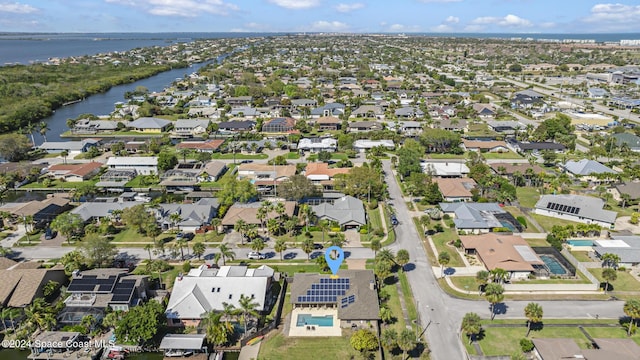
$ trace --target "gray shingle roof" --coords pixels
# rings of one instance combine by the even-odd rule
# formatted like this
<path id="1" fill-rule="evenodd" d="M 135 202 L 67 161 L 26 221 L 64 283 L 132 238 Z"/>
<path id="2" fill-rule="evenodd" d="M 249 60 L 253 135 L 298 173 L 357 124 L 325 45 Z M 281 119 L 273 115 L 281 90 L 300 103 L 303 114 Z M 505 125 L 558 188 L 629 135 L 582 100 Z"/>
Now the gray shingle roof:
<path id="1" fill-rule="evenodd" d="M 496 218 L 494 214 L 506 213 L 497 203 L 475 203 L 458 202 L 454 203 L 440 203 L 439 205 L 444 213 L 454 212 L 455 214 L 454 222 L 457 228 L 462 229 L 486 229 L 490 228 L 503 227 L 503 224 Z"/>
<path id="2" fill-rule="evenodd" d="M 171 121 L 163 119 L 147 117 L 143 117 L 138 119 L 127 124 L 127 127 L 131 128 L 148 129 L 161 129 L 171 123 Z"/>
<path id="3" fill-rule="evenodd" d="M 566 162 L 564 168 L 571 173 L 575 175 L 579 175 L 584 176 L 594 174 L 613 173 L 617 172 L 608 167 L 596 161 L 587 159 L 583 159 L 577 162 L 572 160 Z"/>
<path id="4" fill-rule="evenodd" d="M 613 211 L 603 209 L 604 203 L 602 199 L 587 196 L 564 194 L 558 195 L 545 195 L 541 196 L 540 200 L 536 203 L 535 208 L 538 209 L 556 212 L 610 223 L 614 223 L 617 216 L 617 213 Z M 552 210 L 547 207 L 549 203 L 555 203 L 563 206 L 578 208 L 578 212 L 573 214 L 567 211 L 555 209 Z"/>
<path id="5" fill-rule="evenodd" d="M 341 225 L 352 223 L 356 223 L 362 225 L 366 224 L 366 217 L 364 207 L 362 201 L 351 196 L 345 196 L 333 202 L 335 204 L 325 203 L 319 205 L 313 206 L 313 210 L 318 218 L 327 218 L 337 222 Z"/>

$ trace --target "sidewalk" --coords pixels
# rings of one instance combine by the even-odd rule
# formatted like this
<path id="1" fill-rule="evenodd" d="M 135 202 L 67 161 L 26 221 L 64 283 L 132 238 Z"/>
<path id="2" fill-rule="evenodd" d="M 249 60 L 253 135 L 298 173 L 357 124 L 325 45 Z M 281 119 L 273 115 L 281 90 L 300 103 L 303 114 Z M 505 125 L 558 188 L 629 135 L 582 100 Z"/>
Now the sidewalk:
<path id="1" fill-rule="evenodd" d="M 247 345 L 241 348 L 241 350 L 239 355 L 238 360 L 257 360 L 261 344 L 261 341 L 257 343 L 252 345 Z"/>
<path id="2" fill-rule="evenodd" d="M 3 247 L 8 248 L 13 247 L 26 233 L 24 225 L 17 225 L 17 230 L 13 232 L 5 238 L 0 241 L 0 245 Z"/>

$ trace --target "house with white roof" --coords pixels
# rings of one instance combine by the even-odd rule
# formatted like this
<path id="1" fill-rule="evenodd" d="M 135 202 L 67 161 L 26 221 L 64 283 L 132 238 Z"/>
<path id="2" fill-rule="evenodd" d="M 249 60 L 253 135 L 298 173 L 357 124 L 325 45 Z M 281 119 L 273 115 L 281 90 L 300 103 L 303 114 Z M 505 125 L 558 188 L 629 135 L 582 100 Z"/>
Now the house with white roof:
<path id="1" fill-rule="evenodd" d="M 179 276 L 175 279 L 170 298 L 165 312 L 169 326 L 178 327 L 197 326 L 207 313 L 213 311 L 222 311 L 228 303 L 236 308 L 240 308 L 239 300 L 242 296 L 251 298 L 257 305 L 255 309 L 259 312 L 267 311 L 272 304 L 270 300 L 270 290 L 275 270 L 265 265 L 261 266 L 255 269 L 249 269 L 246 265 L 238 266 L 223 266 L 218 269 L 209 268 L 204 264 L 185 275 Z"/>
<path id="2" fill-rule="evenodd" d="M 596 255 L 600 258 L 607 253 L 618 255 L 620 258 L 618 265 L 628 267 L 636 266 L 640 264 L 640 236 L 635 235 L 633 236 L 627 236 L 613 235 L 610 239 L 594 240 L 593 249 Z"/>
<path id="3" fill-rule="evenodd" d="M 558 195 L 542 195 L 540 199 L 535 205 L 534 212 L 538 214 L 567 220 L 589 224 L 597 224 L 606 228 L 613 228 L 617 216 L 617 212 L 603 209 L 605 203 L 603 199 L 593 197 L 567 194 L 562 194 Z"/>
<path id="4" fill-rule="evenodd" d="M 314 153 L 322 151 L 333 152 L 337 151 L 337 140 L 333 138 L 302 138 L 299 142 L 297 148 L 302 151 L 308 151 Z"/>
<path id="5" fill-rule="evenodd" d="M 210 119 L 177 119 L 174 125 L 174 129 L 172 135 L 180 137 L 186 137 L 188 138 L 200 135 L 205 134 L 210 123 Z"/>
<path id="6" fill-rule="evenodd" d="M 470 170 L 464 162 L 448 161 L 428 161 L 420 163 L 423 170 L 423 172 L 431 175 L 436 177 L 447 178 L 452 178 L 465 177 L 469 174 Z"/>
<path id="7" fill-rule="evenodd" d="M 132 170 L 136 171 L 137 175 L 152 175 L 158 173 L 158 157 L 110 157 L 107 161 L 106 166 L 111 170 Z"/>
<path id="8" fill-rule="evenodd" d="M 382 146 L 389 150 L 393 150 L 395 147 L 395 143 L 391 140 L 372 140 L 362 139 L 355 141 L 353 146 L 356 151 L 363 152 L 367 150 L 375 147 Z"/>

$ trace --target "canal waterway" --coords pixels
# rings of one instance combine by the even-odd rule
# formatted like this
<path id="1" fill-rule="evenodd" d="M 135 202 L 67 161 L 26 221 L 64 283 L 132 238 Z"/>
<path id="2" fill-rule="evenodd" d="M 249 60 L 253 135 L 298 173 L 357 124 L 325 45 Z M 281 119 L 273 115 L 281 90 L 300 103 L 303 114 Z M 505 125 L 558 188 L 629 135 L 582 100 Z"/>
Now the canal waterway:
<path id="1" fill-rule="evenodd" d="M 71 104 L 57 109 L 54 114 L 44 119 L 50 129 L 46 135 L 48 141 L 69 141 L 62 138 L 59 136 L 70 129 L 66 125 L 68 119 L 75 118 L 82 114 L 107 115 L 114 111 L 116 102 L 121 102 L 125 101 L 124 94 L 129 91 L 133 91 L 139 86 L 145 87 L 151 92 L 159 92 L 168 87 L 178 78 L 182 78 L 186 75 L 197 71 L 204 66 L 215 61 L 220 62 L 230 54 L 224 54 L 213 60 L 201 63 L 197 63 L 187 68 L 183 68 L 175 69 L 160 73 L 148 78 L 142 79 L 132 83 L 115 86 L 103 93 L 96 94 L 89 97 L 82 101 Z M 38 132 L 34 132 L 34 136 L 37 146 L 43 143 L 44 139 Z"/>

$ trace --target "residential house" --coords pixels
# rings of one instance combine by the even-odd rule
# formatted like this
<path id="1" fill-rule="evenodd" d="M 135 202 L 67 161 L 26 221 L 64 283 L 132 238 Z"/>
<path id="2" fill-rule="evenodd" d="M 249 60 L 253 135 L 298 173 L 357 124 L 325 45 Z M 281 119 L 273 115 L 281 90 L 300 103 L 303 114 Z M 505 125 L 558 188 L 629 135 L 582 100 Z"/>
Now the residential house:
<path id="1" fill-rule="evenodd" d="M 623 201 L 623 196 L 626 203 L 625 206 L 628 206 L 628 203 L 636 203 L 640 200 L 640 182 L 636 181 L 632 181 L 630 182 L 626 182 L 619 184 L 614 185 L 613 187 L 608 189 L 607 192 L 611 193 L 616 201 Z"/>
<path id="2" fill-rule="evenodd" d="M 472 106 L 473 109 L 478 115 L 481 119 L 491 119 L 495 117 L 496 113 L 496 112 L 492 105 L 488 104 L 478 103 L 474 103 Z"/>
<path id="3" fill-rule="evenodd" d="M 399 131 L 406 136 L 416 136 L 422 133 L 424 124 L 423 122 L 413 121 L 399 121 L 398 123 L 399 127 Z"/>
<path id="4" fill-rule="evenodd" d="M 209 225 L 211 221 L 217 214 L 219 206 L 219 202 L 217 198 L 204 198 L 194 203 L 187 203 L 181 204 L 169 203 L 159 204 L 159 208 L 155 209 L 156 214 L 156 218 L 162 230 L 177 229 L 183 232 L 188 232 L 193 233 L 205 226 Z M 177 214 L 181 217 L 174 221 L 172 214 Z"/>
<path id="5" fill-rule="evenodd" d="M 230 112 L 228 114 L 232 117 L 251 118 L 255 118 L 261 115 L 261 113 L 258 109 L 248 106 L 243 106 L 239 107 L 236 107 L 232 108 Z"/>
<path id="6" fill-rule="evenodd" d="M 97 147 L 100 143 L 100 139 L 84 139 L 80 141 L 54 142 L 50 141 L 44 142 L 37 148 L 43 150 L 49 153 L 60 153 L 64 151 L 70 152 L 79 152 L 83 153 L 88 151 L 92 147 Z"/>
<path id="7" fill-rule="evenodd" d="M 248 179 L 259 188 L 264 186 L 271 187 L 275 185 L 279 182 L 285 181 L 296 173 L 296 165 L 272 165 L 253 163 L 247 163 L 245 164 L 241 164 L 236 168 L 238 169 L 237 173 L 238 179 Z"/>
<path id="8" fill-rule="evenodd" d="M 338 117 L 344 114 L 345 109 L 345 105 L 340 103 L 329 103 L 322 106 L 312 109 L 310 113 L 310 117 L 318 119 L 324 117 Z"/>
<path id="9" fill-rule="evenodd" d="M 616 235 L 611 235 L 609 239 L 602 239 L 594 240 L 593 245 L 593 250 L 596 256 L 601 259 L 603 255 L 608 253 L 618 255 L 620 259 L 617 266 L 623 266 L 629 268 L 637 266 L 640 264 L 640 236 L 634 235 L 630 236 Z"/>
<path id="10" fill-rule="evenodd" d="M 254 99 L 250 96 L 241 96 L 237 97 L 229 97 L 225 99 L 225 102 L 229 105 L 233 107 L 246 106 L 250 106 L 253 100 Z"/>
<path id="11" fill-rule="evenodd" d="M 487 124 L 490 130 L 500 133 L 507 134 L 514 134 L 519 131 L 525 128 L 523 124 L 517 121 L 487 121 Z"/>
<path id="12" fill-rule="evenodd" d="M 224 228 L 229 229 L 233 228 L 237 221 L 241 220 L 250 225 L 254 224 L 259 226 L 263 223 L 257 216 L 259 208 L 262 206 L 261 202 L 253 202 L 251 203 L 234 203 L 228 210 L 222 220 L 221 224 Z M 297 210 L 297 202 L 293 201 L 284 201 L 285 211 L 284 216 L 291 217 L 295 215 Z M 281 216 L 274 211 L 271 211 L 267 216 L 267 218 L 277 218 Z"/>
<path id="13" fill-rule="evenodd" d="M 143 117 L 133 121 L 126 124 L 127 128 L 133 131 L 141 132 L 146 133 L 159 133 L 166 132 L 172 124 L 171 121 L 159 118 L 151 117 Z"/>
<path id="14" fill-rule="evenodd" d="M 380 106 L 374 105 L 362 105 L 355 110 L 351 113 L 351 117 L 358 118 L 375 118 L 380 120 L 384 118 L 384 110 Z"/>
<path id="15" fill-rule="evenodd" d="M 337 150 L 337 140 L 333 138 L 326 137 L 322 138 L 301 138 L 296 148 L 300 151 L 307 151 L 312 153 L 316 153 L 321 151 L 334 152 Z"/>
<path id="16" fill-rule="evenodd" d="M 464 162 L 465 161 L 446 161 L 428 160 L 420 163 L 424 173 L 430 174 L 432 176 L 444 178 L 452 178 L 465 177 L 469 174 L 470 170 Z"/>
<path id="17" fill-rule="evenodd" d="M 66 325 L 79 325 L 85 315 L 91 315 L 99 321 L 109 309 L 115 311 L 126 311 L 140 304 L 149 298 L 149 277 L 145 275 L 135 275 L 129 274 L 127 269 L 113 268 L 100 268 L 96 269 L 83 271 L 75 270 L 67 290 L 70 295 L 64 300 L 65 307 L 58 316 L 59 323 Z"/>
<path id="18" fill-rule="evenodd" d="M 508 274 L 507 279 L 516 280 L 526 279 L 531 275 L 541 275 L 548 276 L 550 272 L 546 269 L 545 264 L 535 252 L 521 236 L 487 233 L 488 234 L 460 236 L 463 250 L 465 254 L 474 255 L 483 263 L 487 270 L 491 271 L 499 268 L 505 270 Z"/>
<path id="19" fill-rule="evenodd" d="M 619 133 L 611 135 L 615 141 L 617 148 L 621 148 L 625 146 L 631 151 L 636 152 L 640 152 L 640 137 L 637 136 L 631 133 Z"/>
<path id="20" fill-rule="evenodd" d="M 358 121 L 356 122 L 350 122 L 348 126 L 348 131 L 351 132 L 359 132 L 374 131 L 378 131 L 383 129 L 383 124 L 376 121 Z"/>
<path id="21" fill-rule="evenodd" d="M 593 197 L 567 194 L 561 194 L 559 195 L 542 195 L 535 206 L 534 211 L 537 214 L 578 222 L 590 224 L 597 224 L 606 228 L 613 228 L 617 215 L 616 211 L 604 210 L 605 200 Z"/>
<path id="22" fill-rule="evenodd" d="M 265 122 L 262 127 L 262 133 L 286 133 L 291 132 L 295 129 L 296 119 L 289 117 L 278 117 Z"/>
<path id="23" fill-rule="evenodd" d="M 524 142 L 518 141 L 514 139 L 509 139 L 506 144 L 514 151 L 518 153 L 524 154 L 533 153 L 538 153 L 544 151 L 550 151 L 558 153 L 565 152 L 566 148 L 563 144 L 552 142 Z"/>
<path id="24" fill-rule="evenodd" d="M 341 174 L 346 174 L 350 172 L 351 168 L 329 168 L 328 164 L 324 162 L 311 162 L 307 164 L 304 173 L 304 175 L 316 185 L 321 186 L 324 191 L 330 191 L 334 190 L 334 179 L 336 175 Z"/>
<path id="25" fill-rule="evenodd" d="M 528 109 L 542 105 L 543 101 L 544 95 L 529 89 L 526 89 L 515 93 L 514 96 L 511 100 L 511 106 L 514 108 Z"/>
<path id="26" fill-rule="evenodd" d="M 259 312 L 265 312 L 274 304 L 270 291 L 275 271 L 270 267 L 263 265 L 255 269 L 249 269 L 247 265 L 233 266 L 223 266 L 218 269 L 212 268 L 203 265 L 195 269 L 191 269 L 188 274 L 178 276 L 175 280 L 165 313 L 169 327 L 197 327 L 210 311 L 223 311 L 227 305 L 232 305 L 236 308 L 241 308 L 239 301 L 243 296 L 251 298 L 256 305 L 255 310 Z"/>
<path id="27" fill-rule="evenodd" d="M 136 170 L 107 170 L 100 176 L 100 180 L 96 183 L 96 187 L 105 188 L 109 190 L 121 191 L 129 181 L 133 180 L 137 175 Z"/>
<path id="28" fill-rule="evenodd" d="M 314 107 L 317 105 L 317 101 L 313 99 L 292 99 L 291 102 L 292 107 L 297 109 L 304 108 L 309 108 Z"/>
<path id="29" fill-rule="evenodd" d="M 96 221 L 100 221 L 105 218 L 110 218 L 114 217 L 114 212 L 121 212 L 126 209 L 137 205 L 146 204 L 142 201 L 118 201 L 118 199 L 114 199 L 110 201 L 90 202 L 84 202 L 70 212 L 73 214 L 78 214 L 85 224 Z"/>
<path id="30" fill-rule="evenodd" d="M 409 119 L 420 118 L 424 116 L 424 112 L 420 109 L 417 107 L 405 106 L 407 107 L 403 107 L 396 109 L 394 113 L 396 117 L 401 118 L 405 118 Z"/>
<path id="31" fill-rule="evenodd" d="M 351 196 L 344 196 L 331 203 L 323 203 L 313 206 L 312 208 L 318 220 L 325 220 L 339 224 L 340 228 L 344 230 L 353 228 L 358 229 L 362 226 L 367 224 L 366 217 L 366 213 L 362 201 Z"/>
<path id="32" fill-rule="evenodd" d="M 597 360 L 613 359 L 620 360 L 632 360 L 637 359 L 637 354 L 640 353 L 640 346 L 631 339 L 601 338 L 597 338 L 593 339 L 592 347 L 584 349 L 579 346 L 574 339 L 568 338 L 533 338 L 534 349 L 533 352 L 537 359 L 544 360 L 578 359 Z"/>
<path id="33" fill-rule="evenodd" d="M 26 202 L 14 203 L 6 203 L 0 206 L 0 211 L 8 213 L 18 218 L 22 221 L 25 217 L 29 216 L 33 218 L 33 224 L 35 228 L 41 228 L 54 219 L 60 214 L 70 209 L 70 200 L 68 199 L 66 194 L 57 194 L 55 195 L 50 195 L 45 199 L 41 201 L 34 200 Z"/>
<path id="34" fill-rule="evenodd" d="M 196 167 L 180 168 L 171 169 L 164 172 L 161 176 L 159 185 L 164 187 L 167 192 L 192 192 L 196 189 L 200 172 L 199 166 Z M 185 165 L 194 165 L 192 164 L 182 164 Z"/>
<path id="35" fill-rule="evenodd" d="M 468 123 L 466 119 L 451 118 L 447 116 L 442 116 L 434 119 L 433 123 L 431 124 L 431 128 L 437 128 L 445 130 L 464 133 L 468 130 Z"/>
<path id="36" fill-rule="evenodd" d="M 115 157 L 109 157 L 106 164 L 107 168 L 113 170 L 135 170 L 137 175 L 153 175 L 158 173 L 158 157 Z"/>
<path id="37" fill-rule="evenodd" d="M 240 121 L 234 120 L 235 121 L 220 122 L 218 125 L 219 131 L 224 132 L 224 131 L 231 132 L 244 132 L 253 130 L 257 122 L 248 120 L 244 121 Z"/>
<path id="38" fill-rule="evenodd" d="M 444 214 L 449 214 L 453 219 L 457 231 L 469 234 L 478 234 L 492 232 L 496 229 L 507 229 L 511 232 L 520 232 L 523 230 L 522 226 L 510 213 L 506 211 L 497 203 L 483 203 L 461 202 L 453 203 L 440 203 L 439 205 Z"/>
<path id="39" fill-rule="evenodd" d="M 433 178 L 433 181 L 437 183 L 439 190 L 442 195 L 445 202 L 467 202 L 472 201 L 473 195 L 471 191 L 476 187 L 476 182 L 470 178 Z"/>
<path id="40" fill-rule="evenodd" d="M 375 147 L 381 146 L 388 150 L 392 150 L 395 149 L 395 143 L 391 140 L 373 140 L 361 139 L 355 141 L 353 145 L 354 149 L 360 152 L 364 152 Z"/>
<path id="41" fill-rule="evenodd" d="M 47 269 L 38 268 L 24 269 L 12 268 L 0 270 L 0 278 L 2 278 L 2 286 L 0 286 L 0 304 L 3 307 L 23 308 L 31 304 L 35 299 L 44 297 L 43 290 L 46 284 L 50 281 L 54 281 L 61 285 L 67 284 L 67 279 L 63 269 L 58 267 Z"/>
<path id="42" fill-rule="evenodd" d="M 219 180 L 224 174 L 228 169 L 226 163 L 222 161 L 210 161 L 205 164 L 205 166 L 200 169 L 200 173 L 198 175 L 198 182 L 214 182 Z"/>
<path id="43" fill-rule="evenodd" d="M 331 116 L 325 116 L 318 118 L 314 123 L 318 126 L 318 130 L 323 131 L 335 131 L 340 129 L 342 121 L 339 118 Z"/>
<path id="44" fill-rule="evenodd" d="M 57 164 L 49 166 L 44 175 L 58 180 L 62 180 L 68 182 L 81 182 L 90 179 L 99 172 L 103 165 L 102 163 L 96 162 L 88 162 L 90 163 L 76 164 Z"/>
<path id="45" fill-rule="evenodd" d="M 183 141 L 177 144 L 176 147 L 177 150 L 187 149 L 199 152 L 213 153 L 218 151 L 220 147 L 225 141 L 224 139 L 210 139 L 203 141 Z"/>
<path id="46" fill-rule="evenodd" d="M 375 276 L 372 270 L 338 270 L 336 278 L 325 274 L 296 273 L 291 284 L 291 302 L 293 307 L 291 319 L 290 334 L 297 336 L 342 336 L 340 328 L 355 329 L 372 329 L 375 333 L 378 328 L 379 315 L 380 309 L 378 296 L 376 288 Z M 320 311 L 322 316 L 332 318 L 333 329 L 329 329 L 326 334 L 319 328 L 314 331 L 292 331 L 297 328 L 304 328 L 307 324 L 300 320 L 299 314 L 306 314 L 310 313 L 314 314 Z"/>
<path id="47" fill-rule="evenodd" d="M 206 119 L 178 119 L 175 123 L 172 135 L 183 138 L 191 138 L 196 136 L 200 136 L 206 133 L 211 120 Z"/>
<path id="48" fill-rule="evenodd" d="M 104 120 L 97 120 L 81 119 L 76 122 L 71 129 L 71 132 L 75 134 L 89 134 L 106 133 L 110 133 L 118 130 L 118 121 Z"/>
<path id="49" fill-rule="evenodd" d="M 587 159 L 583 159 L 578 161 L 570 160 L 561 166 L 564 170 L 566 172 L 582 181 L 589 181 L 600 182 L 602 176 L 613 175 L 617 174 L 616 171 L 596 161 Z"/>
<path id="50" fill-rule="evenodd" d="M 506 143 L 503 141 L 480 141 L 474 140 L 462 139 L 462 146 L 466 151 L 483 152 L 500 153 L 509 152 Z"/>

